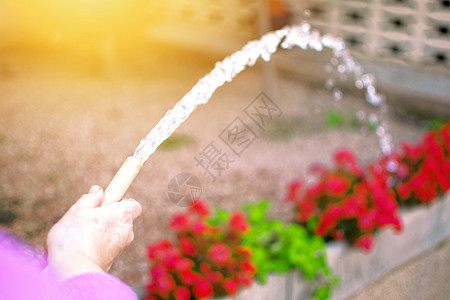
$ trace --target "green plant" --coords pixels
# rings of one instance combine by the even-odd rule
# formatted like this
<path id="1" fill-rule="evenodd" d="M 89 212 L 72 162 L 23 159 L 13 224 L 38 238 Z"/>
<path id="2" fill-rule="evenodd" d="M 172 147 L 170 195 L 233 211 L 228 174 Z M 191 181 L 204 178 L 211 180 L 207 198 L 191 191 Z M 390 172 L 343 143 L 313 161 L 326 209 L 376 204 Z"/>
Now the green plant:
<path id="1" fill-rule="evenodd" d="M 258 203 L 249 203 L 244 205 L 244 210 L 247 214 L 250 225 L 250 230 L 243 235 L 242 244 L 250 249 L 253 254 L 252 260 L 255 265 L 257 270 L 256 277 L 264 284 L 267 280 L 267 274 L 271 272 L 276 272 L 283 273 L 295 269 L 299 270 L 305 277 L 308 281 L 316 281 L 318 287 L 315 292 L 314 296 L 318 299 L 328 299 L 331 289 L 337 282 L 337 277 L 333 276 L 327 262 L 325 243 L 321 237 L 311 235 L 301 226 L 297 224 L 285 224 L 278 220 L 269 220 L 267 217 L 267 212 L 271 204 L 267 201 L 262 201 Z"/>
<path id="2" fill-rule="evenodd" d="M 344 125 L 344 117 L 341 112 L 335 111 L 328 111 L 326 114 L 325 120 L 326 124 L 329 128 L 336 128 L 340 127 Z"/>

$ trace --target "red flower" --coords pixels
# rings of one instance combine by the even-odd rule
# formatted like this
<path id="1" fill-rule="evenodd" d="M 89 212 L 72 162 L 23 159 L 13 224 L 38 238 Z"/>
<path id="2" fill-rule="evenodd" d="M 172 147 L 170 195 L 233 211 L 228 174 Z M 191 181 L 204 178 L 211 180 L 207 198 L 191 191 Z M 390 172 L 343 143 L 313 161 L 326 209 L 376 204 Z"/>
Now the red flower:
<path id="1" fill-rule="evenodd" d="M 182 283 L 187 286 L 192 285 L 198 281 L 201 276 L 197 273 L 193 271 L 190 269 L 186 269 L 184 270 L 183 270 L 179 273 Z"/>
<path id="2" fill-rule="evenodd" d="M 208 206 L 201 200 L 196 200 L 198 201 L 194 201 L 192 205 L 189 207 L 189 211 L 198 215 L 198 216 L 207 217 L 211 214 L 210 213 Z"/>
<path id="3" fill-rule="evenodd" d="M 227 294 L 232 295 L 234 295 L 237 291 L 239 287 L 238 283 L 231 279 L 225 279 L 222 285 L 223 287 L 227 292 Z"/>
<path id="4" fill-rule="evenodd" d="M 356 240 L 355 245 L 365 251 L 369 251 L 373 246 L 374 244 L 374 240 L 373 236 L 369 235 L 364 235 L 362 236 Z"/>
<path id="5" fill-rule="evenodd" d="M 194 285 L 193 289 L 193 293 L 196 298 L 206 298 L 211 297 L 214 295 L 213 290 L 210 284 L 205 279 L 201 279 Z"/>
<path id="6" fill-rule="evenodd" d="M 193 223 L 191 230 L 193 235 L 194 234 L 196 236 L 202 235 L 207 229 L 207 224 L 202 221 L 198 221 Z"/>
<path id="7" fill-rule="evenodd" d="M 242 233 L 246 232 L 249 228 L 249 224 L 247 223 L 246 216 L 241 212 L 234 212 L 231 216 L 229 220 L 229 226 L 231 230 L 237 233 Z"/>
<path id="8" fill-rule="evenodd" d="M 297 207 L 298 207 L 299 214 L 298 218 L 300 222 L 305 222 L 310 219 L 313 215 L 317 207 L 317 203 L 312 199 L 306 196 L 298 203 Z"/>
<path id="9" fill-rule="evenodd" d="M 211 266 L 207 263 L 206 262 L 202 262 L 201 264 L 200 262 L 200 271 L 202 274 L 206 274 L 212 272 Z"/>
<path id="10" fill-rule="evenodd" d="M 166 240 L 162 240 L 159 242 L 155 243 L 148 246 L 148 252 L 147 250 L 148 257 L 152 259 L 156 259 L 160 253 L 171 248 L 173 248 L 173 244 L 170 241 Z"/>
<path id="11" fill-rule="evenodd" d="M 150 274 L 151 281 L 146 287 L 149 295 L 158 299 L 165 298 L 178 299 L 207 298 L 216 295 L 221 296 L 225 293 L 235 293 L 241 286 L 250 284 L 254 279 L 255 267 L 249 262 L 251 255 L 250 249 L 241 246 L 241 234 L 249 228 L 245 215 L 239 212 L 233 213 L 227 222 L 220 222 L 214 225 L 208 225 L 206 218 L 209 214 L 208 207 L 202 202 L 196 202 L 189 208 L 188 213 L 180 213 L 175 215 L 170 222 L 170 228 L 176 232 L 177 242 L 173 244 L 166 240 L 150 245 L 148 249 L 148 255 L 151 262 Z M 224 286 L 224 275 L 228 280 Z M 230 274 L 235 274 L 230 278 Z"/>
<path id="12" fill-rule="evenodd" d="M 351 165 L 356 164 L 356 159 L 354 153 L 347 149 L 342 149 L 337 151 L 336 151 L 334 155 L 334 161 L 339 165 Z"/>
<path id="13" fill-rule="evenodd" d="M 245 272 L 253 274 L 256 273 L 256 268 L 251 262 L 247 261 L 242 261 L 240 264 L 240 269 Z"/>
<path id="14" fill-rule="evenodd" d="M 346 218 L 357 218 L 362 214 L 365 212 L 365 202 L 363 197 L 358 196 L 354 195 L 356 196 L 350 196 L 344 200 L 341 204 L 341 209 L 342 215 Z"/>
<path id="15" fill-rule="evenodd" d="M 177 213 L 179 214 L 175 214 L 172 218 L 169 225 L 170 228 L 179 231 L 186 230 L 189 224 L 189 221 L 187 216 L 183 213 Z"/>
<path id="16" fill-rule="evenodd" d="M 368 232 L 372 231 L 375 228 L 377 217 L 376 211 L 372 210 L 371 210 L 366 213 L 367 214 L 362 215 L 357 219 L 359 228 L 363 231 Z"/>
<path id="17" fill-rule="evenodd" d="M 224 265 L 231 256 L 231 251 L 229 247 L 225 244 L 221 243 L 214 243 L 209 249 L 207 253 L 208 256 L 215 264 L 220 265 Z"/>
<path id="18" fill-rule="evenodd" d="M 348 178 L 334 174 L 332 174 L 328 179 L 327 187 L 329 192 L 333 195 L 340 196 L 344 195 L 346 191 L 350 188 L 351 184 Z"/>
<path id="19" fill-rule="evenodd" d="M 409 185 L 403 182 L 402 182 L 397 185 L 397 192 L 400 198 L 402 199 L 406 199 L 410 197 L 411 195 L 411 190 Z"/>
<path id="20" fill-rule="evenodd" d="M 224 277 L 223 277 L 222 273 L 216 271 L 214 272 L 210 272 L 206 275 L 206 279 L 208 280 L 208 282 L 215 284 L 213 283 L 218 283 L 222 281 Z"/>
<path id="21" fill-rule="evenodd" d="M 241 256 L 245 258 L 250 258 L 252 256 L 252 252 L 251 252 L 250 248 L 243 246 L 237 246 L 235 249 L 236 253 Z"/>
<path id="22" fill-rule="evenodd" d="M 196 253 L 196 249 L 194 245 L 194 241 L 191 238 L 187 237 L 181 237 L 180 240 L 180 247 L 184 253 L 191 256 L 195 254 Z"/>
<path id="23" fill-rule="evenodd" d="M 161 259 L 164 266 L 170 269 L 174 269 L 176 266 L 176 265 L 180 258 L 180 254 L 178 250 L 174 248 L 172 249 L 168 249 L 161 253 Z"/>
<path id="24" fill-rule="evenodd" d="M 188 288 L 184 287 L 177 287 L 177 288 L 174 293 L 174 296 L 175 300 L 189 300 L 191 295 L 191 294 Z"/>
<path id="25" fill-rule="evenodd" d="M 302 182 L 298 180 L 296 180 L 289 185 L 288 189 L 288 193 L 285 199 L 288 202 L 294 201 L 297 197 L 302 187 Z"/>
<path id="26" fill-rule="evenodd" d="M 170 274 L 167 273 L 163 273 L 158 276 L 153 278 L 155 285 L 157 289 L 157 293 L 161 295 L 163 297 L 167 297 L 170 293 L 170 291 L 174 289 L 176 285 L 175 281 L 174 280 Z"/>
<path id="27" fill-rule="evenodd" d="M 345 238 L 344 232 L 340 230 L 334 230 L 331 234 L 332 238 L 336 240 L 341 240 Z"/>
<path id="28" fill-rule="evenodd" d="M 321 215 L 318 225 L 316 229 L 316 234 L 322 236 L 324 236 L 328 234 L 334 226 L 335 227 L 338 223 L 341 212 L 341 210 L 339 207 L 335 206 L 331 207 Z"/>
<path id="29" fill-rule="evenodd" d="M 245 286 L 249 286 L 252 284 L 253 280 L 253 276 L 246 272 L 239 272 L 234 275 L 234 280 L 240 284 L 244 285 Z"/>
<path id="30" fill-rule="evenodd" d="M 322 164 L 316 163 L 314 163 L 309 167 L 308 172 L 312 174 L 320 177 L 324 177 L 325 176 L 327 172 L 327 168 Z"/>
<path id="31" fill-rule="evenodd" d="M 194 266 L 194 262 L 190 259 L 186 258 L 180 258 L 176 263 L 175 269 L 178 271 L 181 271 L 189 269 L 193 267 Z"/>

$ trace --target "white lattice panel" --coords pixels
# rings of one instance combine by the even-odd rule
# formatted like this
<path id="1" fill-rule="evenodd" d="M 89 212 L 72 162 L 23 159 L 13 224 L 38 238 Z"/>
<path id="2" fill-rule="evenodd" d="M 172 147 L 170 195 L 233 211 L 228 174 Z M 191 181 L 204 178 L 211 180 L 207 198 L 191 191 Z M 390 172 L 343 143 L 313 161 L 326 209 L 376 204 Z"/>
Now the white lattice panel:
<path id="1" fill-rule="evenodd" d="M 324 32 L 328 32 L 344 38 L 356 54 L 374 59 L 392 60 L 410 63 L 450 66 L 450 0 L 310 0 L 301 1 L 287 0 L 294 17 L 292 22 L 298 22 L 302 20 L 307 20 L 316 28 Z"/>

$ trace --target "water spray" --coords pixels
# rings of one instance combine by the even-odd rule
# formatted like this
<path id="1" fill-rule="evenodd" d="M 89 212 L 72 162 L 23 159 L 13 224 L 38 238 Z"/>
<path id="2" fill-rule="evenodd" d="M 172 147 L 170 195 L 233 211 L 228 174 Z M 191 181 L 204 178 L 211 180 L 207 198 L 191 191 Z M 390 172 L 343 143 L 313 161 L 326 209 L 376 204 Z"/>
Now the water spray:
<path id="1" fill-rule="evenodd" d="M 354 75 L 356 81 L 360 81 L 366 90 L 366 100 L 374 106 L 381 106 L 384 102 L 384 98 L 376 91 L 374 77 L 370 74 L 364 74 L 361 65 L 355 61 L 346 49 L 344 41 L 327 34 L 322 36 L 317 30 L 311 30 L 311 26 L 305 22 L 298 25 L 288 26 L 281 29 L 267 33 L 258 40 L 248 42 L 243 48 L 215 65 L 214 69 L 204 77 L 170 110 L 164 116 L 145 138 L 141 140 L 133 155 L 127 158 L 106 189 L 103 203 L 107 204 L 119 201 L 123 196 L 141 169 L 143 165 L 156 150 L 158 146 L 170 136 L 190 115 L 199 105 L 207 103 L 216 89 L 231 80 L 248 66 L 253 66 L 260 56 L 264 61 L 269 61 L 272 54 L 276 52 L 278 45 L 285 49 L 291 49 L 296 46 L 304 50 L 309 48 L 320 52 L 325 47 L 332 49 L 334 56 L 340 58 L 345 71 Z M 378 134 L 382 152 L 388 155 L 391 151 L 391 139 L 387 131 L 385 121 L 379 120 L 382 134 Z"/>

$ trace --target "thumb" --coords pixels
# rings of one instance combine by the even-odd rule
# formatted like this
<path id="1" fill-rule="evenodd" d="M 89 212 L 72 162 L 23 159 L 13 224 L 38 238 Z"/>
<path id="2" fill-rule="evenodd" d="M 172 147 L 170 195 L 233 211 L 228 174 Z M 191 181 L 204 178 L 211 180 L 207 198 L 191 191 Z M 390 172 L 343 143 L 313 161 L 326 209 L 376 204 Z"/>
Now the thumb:
<path id="1" fill-rule="evenodd" d="M 75 204 L 79 207 L 92 208 L 97 207 L 101 205 L 103 201 L 104 193 L 101 187 L 97 185 L 93 185 L 90 189 L 88 194 L 85 194 L 79 198 Z"/>

